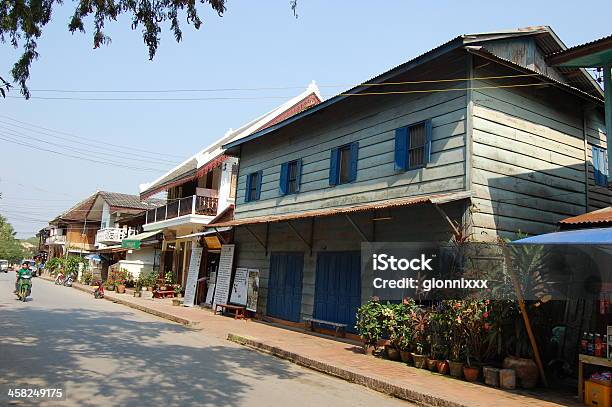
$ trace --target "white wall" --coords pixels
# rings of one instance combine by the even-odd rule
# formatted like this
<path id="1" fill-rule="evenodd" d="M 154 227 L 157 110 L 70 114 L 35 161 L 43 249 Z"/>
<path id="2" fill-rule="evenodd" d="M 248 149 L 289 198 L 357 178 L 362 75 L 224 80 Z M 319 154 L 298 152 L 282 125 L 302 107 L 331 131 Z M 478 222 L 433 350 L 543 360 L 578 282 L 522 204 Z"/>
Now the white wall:
<path id="1" fill-rule="evenodd" d="M 222 211 L 229 205 L 234 203 L 235 199 L 231 197 L 231 191 L 232 169 L 233 165 L 238 163 L 238 158 L 230 157 L 221 165 L 222 169 L 219 189 L 218 214 Z"/>

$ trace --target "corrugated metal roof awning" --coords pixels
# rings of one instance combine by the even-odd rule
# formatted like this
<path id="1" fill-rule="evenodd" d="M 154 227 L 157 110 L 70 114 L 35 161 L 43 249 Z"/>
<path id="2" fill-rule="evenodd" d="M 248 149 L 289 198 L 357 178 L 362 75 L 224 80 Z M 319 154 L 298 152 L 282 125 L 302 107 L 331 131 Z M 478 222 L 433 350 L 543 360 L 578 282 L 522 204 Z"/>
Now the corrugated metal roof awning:
<path id="1" fill-rule="evenodd" d="M 438 204 L 470 198 L 471 193 L 463 191 L 454 193 L 429 195 L 406 198 L 399 198 L 371 203 L 340 207 L 321 209 L 288 214 L 264 216 L 241 219 L 235 219 L 230 221 L 207 225 L 207 228 L 218 227 L 236 226 L 253 224 L 285 221 L 315 217 L 331 216 L 335 215 L 398 207 L 426 203 L 431 203 Z"/>
<path id="2" fill-rule="evenodd" d="M 612 207 L 605 208 L 594 211 L 573 217 L 567 218 L 560 221 L 559 223 L 563 225 L 577 225 L 600 224 L 605 224 L 609 223 L 612 224 Z"/>

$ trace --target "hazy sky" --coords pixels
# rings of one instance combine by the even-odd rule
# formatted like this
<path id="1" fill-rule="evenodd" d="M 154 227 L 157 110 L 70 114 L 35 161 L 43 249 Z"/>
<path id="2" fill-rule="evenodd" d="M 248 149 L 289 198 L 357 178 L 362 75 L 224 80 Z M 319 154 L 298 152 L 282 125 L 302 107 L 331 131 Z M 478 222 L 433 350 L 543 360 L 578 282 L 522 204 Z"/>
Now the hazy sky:
<path id="1" fill-rule="evenodd" d="M 304 0 L 298 2 L 298 19 L 294 18 L 288 0 L 261 1 L 229 0 L 227 13 L 222 18 L 202 6 L 204 23 L 199 32 L 184 24 L 184 40 L 178 45 L 169 32 L 165 32 L 156 58 L 150 62 L 139 31 L 133 31 L 125 18 L 107 26 L 107 32 L 113 40 L 111 45 L 93 51 L 89 34 L 70 34 L 66 27 L 73 3 L 69 1 L 57 11 L 39 43 L 40 59 L 32 66 L 30 85 L 34 97 L 109 98 L 155 98 L 232 97 L 241 99 L 186 101 L 100 101 L 43 99 L 21 100 L 17 89 L 10 92 L 11 97 L 0 101 L 0 137 L 36 146 L 39 150 L 0 139 L 0 213 L 8 217 L 21 237 L 31 236 L 57 214 L 98 189 L 137 194 L 138 184 L 151 181 L 169 168 L 221 136 L 229 128 L 235 128 L 302 91 L 311 80 L 316 80 L 325 98 L 389 69 L 461 34 L 537 25 L 550 25 L 569 47 L 610 34 L 611 2 L 586 2 L 581 7 L 559 1 L 387 1 L 383 2 Z M 255 88 L 290 87 L 282 90 L 255 90 L 171 93 L 61 93 L 42 90 L 142 90 Z M 18 53 L 6 44 L 0 46 L 0 76 L 6 77 Z M 103 162 L 95 163 L 53 154 L 41 148 Z M 119 168 L 120 164 L 141 169 Z"/>

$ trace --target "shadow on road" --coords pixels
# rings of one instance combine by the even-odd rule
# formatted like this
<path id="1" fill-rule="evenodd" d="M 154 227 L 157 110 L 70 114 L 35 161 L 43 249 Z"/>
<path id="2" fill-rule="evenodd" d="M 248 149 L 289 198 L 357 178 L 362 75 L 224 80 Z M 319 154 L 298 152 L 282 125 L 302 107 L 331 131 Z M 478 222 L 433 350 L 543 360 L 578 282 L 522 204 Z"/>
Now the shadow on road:
<path id="1" fill-rule="evenodd" d="M 106 400 L 116 405 L 219 405 L 232 406 L 240 404 L 241 397 L 252 389 L 251 383 L 261 380 L 294 378 L 300 374 L 276 359 L 241 348 L 230 346 L 210 346 L 194 344 L 193 332 L 184 327 L 164 322 L 136 320 L 133 314 L 122 312 L 107 312 L 88 309 L 4 309 L 0 311 L 2 326 L 0 334 L 0 383 L 15 385 L 53 385 L 65 383 L 69 400 L 74 404 L 89 405 L 94 399 Z M 187 338 L 182 345 L 181 337 Z"/>

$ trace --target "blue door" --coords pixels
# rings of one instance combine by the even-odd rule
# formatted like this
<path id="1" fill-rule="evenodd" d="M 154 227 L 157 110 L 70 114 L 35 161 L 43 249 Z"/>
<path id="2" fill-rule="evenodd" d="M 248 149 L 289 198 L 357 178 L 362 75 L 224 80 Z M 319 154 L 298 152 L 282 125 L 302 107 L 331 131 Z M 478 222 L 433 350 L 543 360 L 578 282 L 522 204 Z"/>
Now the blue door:
<path id="1" fill-rule="evenodd" d="M 270 258 L 270 270 L 268 283 L 267 304 L 267 315 L 272 317 L 290 321 L 299 322 L 300 318 L 302 291 L 303 261 L 303 253 L 299 253 L 293 252 L 289 253 L 273 252 Z"/>
<path id="2" fill-rule="evenodd" d="M 355 332 L 356 314 L 357 310 L 361 304 L 361 275 L 360 252 L 319 252 L 317 256 L 317 263 L 315 287 L 314 318 L 347 324 L 347 331 Z"/>

